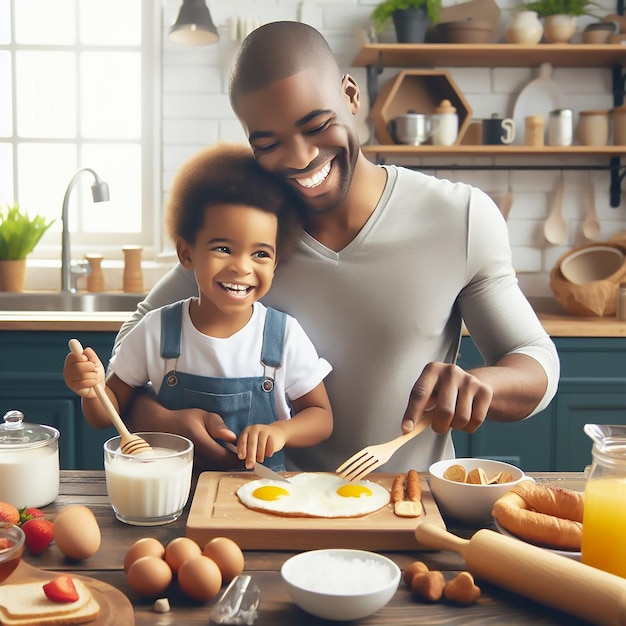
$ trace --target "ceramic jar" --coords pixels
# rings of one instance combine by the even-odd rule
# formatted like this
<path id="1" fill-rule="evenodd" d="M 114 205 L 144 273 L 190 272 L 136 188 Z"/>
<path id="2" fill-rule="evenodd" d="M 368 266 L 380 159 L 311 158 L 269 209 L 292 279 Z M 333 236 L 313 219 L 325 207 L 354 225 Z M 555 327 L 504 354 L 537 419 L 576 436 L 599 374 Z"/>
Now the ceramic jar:
<path id="1" fill-rule="evenodd" d="M 454 144 L 457 138 L 458 132 L 458 116 L 455 108 L 448 99 L 444 99 L 436 108 L 433 118 L 432 129 L 432 140 L 434 145 L 438 145 L 449 146 Z"/>
<path id="2" fill-rule="evenodd" d="M 577 20 L 576 16 L 566 15 L 551 15 L 544 18 L 544 36 L 547 43 L 568 43 L 576 32 L 577 24 Z"/>
<path id="3" fill-rule="evenodd" d="M 626 104 L 621 106 L 617 107 L 612 111 L 614 131 L 614 138 L 613 143 L 616 145 L 626 145 Z"/>
<path id="4" fill-rule="evenodd" d="M 609 118 L 609 112 L 605 110 L 593 110 L 589 111 L 580 111 L 577 132 L 578 139 L 581 145 L 596 146 L 603 146 L 608 144 L 610 127 Z"/>
<path id="5" fill-rule="evenodd" d="M 505 38 L 508 43 L 517 44 L 538 44 L 543 35 L 543 27 L 536 11 L 518 11 L 508 26 L 505 33 Z"/>
<path id="6" fill-rule="evenodd" d="M 525 116 L 525 125 L 524 144 L 528 146 L 540 147 L 544 145 L 544 120 L 543 116 L 537 115 Z"/>

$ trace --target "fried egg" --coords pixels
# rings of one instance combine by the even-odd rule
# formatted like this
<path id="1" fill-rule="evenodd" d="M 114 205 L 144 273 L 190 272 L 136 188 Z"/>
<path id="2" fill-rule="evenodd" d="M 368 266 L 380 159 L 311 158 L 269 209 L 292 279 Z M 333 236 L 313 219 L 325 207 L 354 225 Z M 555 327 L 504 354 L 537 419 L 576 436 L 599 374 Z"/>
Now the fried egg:
<path id="1" fill-rule="evenodd" d="M 251 509 L 265 511 L 284 516 L 315 517 L 332 518 L 361 516 L 374 512 L 388 504 L 390 499 L 389 490 L 377 483 L 365 480 L 349 482 L 334 474 L 320 473 L 301 473 L 289 478 L 289 482 L 273 481 L 269 479 L 259 479 L 245 483 L 238 488 L 236 493 L 242 504 Z"/>

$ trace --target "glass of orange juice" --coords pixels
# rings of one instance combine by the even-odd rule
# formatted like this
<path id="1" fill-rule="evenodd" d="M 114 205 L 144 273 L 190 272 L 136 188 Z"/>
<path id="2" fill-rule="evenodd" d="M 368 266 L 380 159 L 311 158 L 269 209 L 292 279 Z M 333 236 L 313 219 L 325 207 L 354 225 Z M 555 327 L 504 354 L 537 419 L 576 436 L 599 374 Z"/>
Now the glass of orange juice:
<path id="1" fill-rule="evenodd" d="M 590 473 L 586 481 L 582 537 L 582 550 L 581 559 L 583 563 L 626 578 L 626 488 L 626 425 L 609 425 L 585 424 L 584 432 L 593 440 L 592 456 L 593 460 Z"/>

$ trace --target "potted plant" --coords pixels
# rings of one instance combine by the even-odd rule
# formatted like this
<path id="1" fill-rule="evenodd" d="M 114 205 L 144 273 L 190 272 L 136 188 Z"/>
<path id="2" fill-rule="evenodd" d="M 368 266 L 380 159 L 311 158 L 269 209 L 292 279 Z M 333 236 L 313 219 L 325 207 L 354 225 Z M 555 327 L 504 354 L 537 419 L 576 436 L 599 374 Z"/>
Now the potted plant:
<path id="1" fill-rule="evenodd" d="M 534 0 L 522 5 L 521 9 L 525 11 L 535 11 L 539 18 L 543 18 L 544 24 L 544 38 L 549 43 L 565 43 L 570 41 L 576 31 L 577 17 L 584 15 L 596 17 L 591 11 L 592 7 L 597 6 L 597 3 L 586 0 Z"/>
<path id="2" fill-rule="evenodd" d="M 7 291 L 23 291 L 27 255 L 31 253 L 54 220 L 47 221 L 43 216 L 38 215 L 31 217 L 16 204 L 11 206 L 0 207 L 0 289 Z"/>
<path id="3" fill-rule="evenodd" d="M 397 37 L 398 43 L 418 43 L 423 42 L 428 24 L 437 22 L 441 6 L 441 0 L 385 0 L 376 6 L 370 16 L 375 32 L 379 33 L 383 31 L 389 19 L 393 19 Z"/>

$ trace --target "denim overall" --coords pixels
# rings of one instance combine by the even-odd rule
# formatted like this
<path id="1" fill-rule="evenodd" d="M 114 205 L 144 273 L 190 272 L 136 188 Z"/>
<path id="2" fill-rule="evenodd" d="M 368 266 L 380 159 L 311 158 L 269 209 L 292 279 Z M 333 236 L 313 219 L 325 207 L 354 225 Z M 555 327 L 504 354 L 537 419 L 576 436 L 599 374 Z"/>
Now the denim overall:
<path id="1" fill-rule="evenodd" d="M 170 410 L 189 408 L 198 408 L 219 414 L 228 428 L 238 436 L 245 427 L 252 424 L 268 424 L 278 419 L 275 402 L 274 379 L 276 370 L 281 366 L 286 318 L 286 314 L 268 307 L 265 322 L 260 360 L 264 368 L 264 376 L 232 378 L 209 377 L 176 371 L 176 363 L 166 365 L 166 372 L 157 397 L 162 405 Z M 162 358 L 176 360 L 180 355 L 181 347 L 183 302 L 177 302 L 163 308 L 161 312 L 161 339 L 160 348 Z M 276 471 L 285 471 L 283 450 L 265 459 L 264 464 Z"/>

